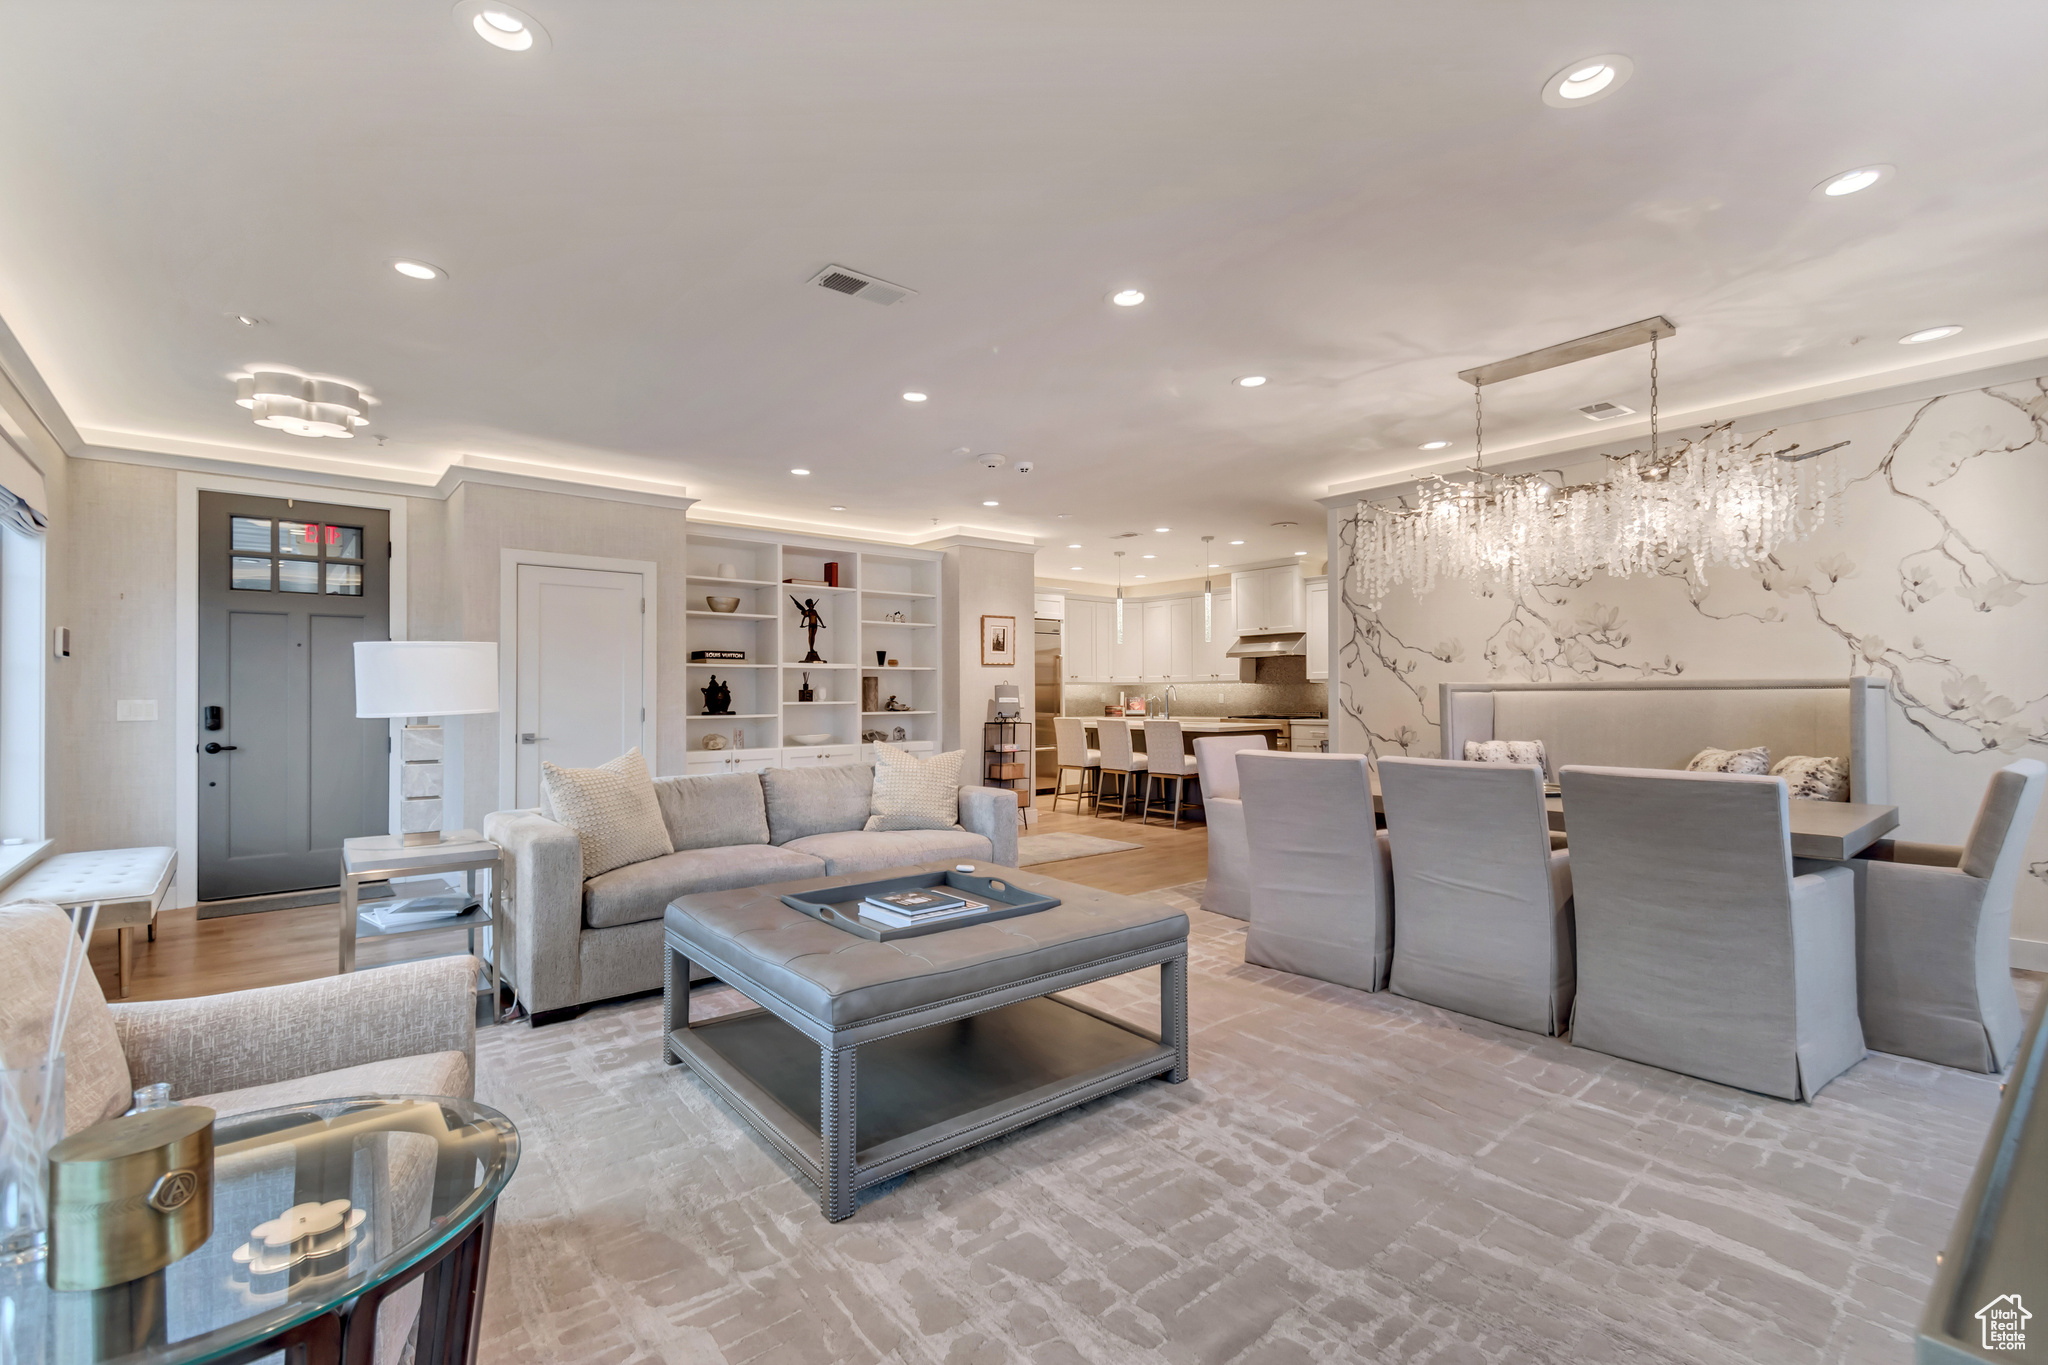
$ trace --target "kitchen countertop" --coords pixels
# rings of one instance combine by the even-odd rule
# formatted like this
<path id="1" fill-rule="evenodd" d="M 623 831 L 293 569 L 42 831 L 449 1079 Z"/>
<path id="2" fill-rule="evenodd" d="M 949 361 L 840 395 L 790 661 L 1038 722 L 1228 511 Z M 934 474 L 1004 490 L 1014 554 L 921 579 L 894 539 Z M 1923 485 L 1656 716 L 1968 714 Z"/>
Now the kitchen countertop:
<path id="1" fill-rule="evenodd" d="M 1312 723 L 1326 723 L 1321 717 L 1277 718 L 1262 720 L 1242 720 L 1214 717 L 1175 717 L 1157 716 L 1135 717 L 1090 716 L 1081 718 L 1086 724 L 1097 725 L 1121 720 L 1132 729 L 1141 729 L 1147 720 L 1173 720 L 1179 723 L 1184 731 L 1201 730 L 1220 732 L 1251 732 L 1274 729 L 1297 722 Z"/>

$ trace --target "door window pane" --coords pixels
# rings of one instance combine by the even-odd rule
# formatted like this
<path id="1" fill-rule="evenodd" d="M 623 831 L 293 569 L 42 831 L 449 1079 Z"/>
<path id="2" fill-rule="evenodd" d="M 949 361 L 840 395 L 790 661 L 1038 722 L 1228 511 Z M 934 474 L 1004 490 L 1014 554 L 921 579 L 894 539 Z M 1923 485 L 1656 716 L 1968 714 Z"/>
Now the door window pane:
<path id="1" fill-rule="evenodd" d="M 231 589 L 266 591 L 271 590 L 271 561 L 267 558 L 253 558 L 234 556 L 231 560 Z"/>
<path id="2" fill-rule="evenodd" d="M 326 580 L 326 592 L 330 595 L 344 595 L 359 596 L 363 594 L 363 566 L 359 565 L 330 563 L 325 566 Z"/>
<path id="3" fill-rule="evenodd" d="M 271 520 L 236 516 L 231 518 L 231 548 L 236 551 L 248 551 L 263 554 L 271 552 Z"/>
<path id="4" fill-rule="evenodd" d="M 278 587 L 283 592 L 314 593 L 319 592 L 319 573 L 320 567 L 317 563 L 280 560 L 278 564 Z"/>
<path id="5" fill-rule="evenodd" d="M 328 525 L 324 528 L 328 559 L 362 559 L 362 527 Z"/>
<path id="6" fill-rule="evenodd" d="M 279 550 L 282 554 L 313 557 L 319 555 L 320 524 L 279 521 Z"/>

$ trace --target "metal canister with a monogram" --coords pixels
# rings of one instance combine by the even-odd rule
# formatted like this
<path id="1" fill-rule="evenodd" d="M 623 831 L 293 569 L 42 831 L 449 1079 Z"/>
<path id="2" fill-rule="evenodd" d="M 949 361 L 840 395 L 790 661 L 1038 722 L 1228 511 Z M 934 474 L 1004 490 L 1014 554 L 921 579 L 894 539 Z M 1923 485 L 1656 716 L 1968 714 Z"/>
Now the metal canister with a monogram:
<path id="1" fill-rule="evenodd" d="M 212 1231 L 214 1110 L 202 1106 L 180 1105 L 137 1112 L 91 1126 L 57 1143 L 49 1153 L 50 1222 L 47 1279 L 52 1289 L 67 1291 L 96 1289 L 131 1281 L 161 1269 L 203 1245 Z"/>

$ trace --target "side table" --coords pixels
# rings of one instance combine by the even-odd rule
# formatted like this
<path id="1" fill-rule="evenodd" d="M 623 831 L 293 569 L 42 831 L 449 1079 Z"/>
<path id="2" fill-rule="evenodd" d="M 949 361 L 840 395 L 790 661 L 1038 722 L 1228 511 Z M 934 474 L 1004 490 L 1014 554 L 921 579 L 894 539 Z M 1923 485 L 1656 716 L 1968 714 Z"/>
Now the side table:
<path id="1" fill-rule="evenodd" d="M 476 929 L 491 927 L 490 979 L 491 1011 L 494 1020 L 500 1018 L 498 1003 L 502 986 L 501 953 L 502 936 L 497 929 L 497 911 L 504 903 L 504 867 L 501 848 L 471 829 L 447 832 L 439 844 L 407 846 L 400 835 L 370 836 L 343 840 L 339 937 L 339 972 L 355 971 L 357 937 L 385 937 L 465 929 L 471 955 L 475 955 Z M 475 873 L 481 870 L 491 871 L 490 894 L 484 904 L 458 915 L 398 929 L 386 929 L 364 916 L 359 907 L 359 887 L 365 882 L 399 877 L 464 872 L 467 894 L 476 896 Z"/>

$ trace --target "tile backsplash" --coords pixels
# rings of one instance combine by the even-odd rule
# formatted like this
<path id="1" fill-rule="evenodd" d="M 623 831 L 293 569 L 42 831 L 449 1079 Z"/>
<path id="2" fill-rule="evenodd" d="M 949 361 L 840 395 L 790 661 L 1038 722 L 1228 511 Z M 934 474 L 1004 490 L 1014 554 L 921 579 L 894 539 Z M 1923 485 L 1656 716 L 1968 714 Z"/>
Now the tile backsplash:
<path id="1" fill-rule="evenodd" d="M 1174 683 L 1173 713 L 1178 716 L 1272 715 L 1309 718 L 1326 714 L 1328 693 L 1326 683 L 1307 681 L 1305 657 L 1296 656 L 1261 661 L 1258 682 Z M 1120 694 L 1147 695 L 1156 701 L 1163 696 L 1165 684 L 1066 684 L 1062 690 L 1065 715 L 1101 715 L 1106 704 L 1115 704 Z"/>

